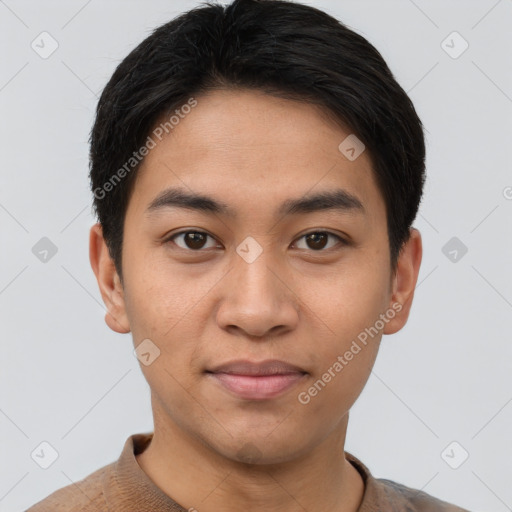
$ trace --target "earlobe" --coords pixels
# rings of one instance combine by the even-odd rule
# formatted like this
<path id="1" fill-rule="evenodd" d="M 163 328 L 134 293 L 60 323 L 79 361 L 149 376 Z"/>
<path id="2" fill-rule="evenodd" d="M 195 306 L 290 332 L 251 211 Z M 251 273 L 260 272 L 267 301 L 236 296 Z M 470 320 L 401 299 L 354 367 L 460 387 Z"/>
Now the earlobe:
<path id="1" fill-rule="evenodd" d="M 91 227 L 89 241 L 89 257 L 91 266 L 96 277 L 101 294 L 107 310 L 105 317 L 105 321 L 110 328 L 114 331 L 122 334 L 130 332 L 129 322 L 126 313 L 123 287 L 120 280 L 113 261 L 110 255 L 105 241 L 103 237 L 101 224 L 97 223 Z"/>
<path id="2" fill-rule="evenodd" d="M 403 245 L 399 258 L 396 273 L 393 280 L 392 293 L 389 305 L 390 310 L 396 311 L 393 318 L 389 320 L 384 329 L 383 334 L 392 334 L 398 332 L 406 324 L 412 304 L 422 258 L 422 241 L 420 232 L 415 228 L 411 228 L 409 240 Z"/>

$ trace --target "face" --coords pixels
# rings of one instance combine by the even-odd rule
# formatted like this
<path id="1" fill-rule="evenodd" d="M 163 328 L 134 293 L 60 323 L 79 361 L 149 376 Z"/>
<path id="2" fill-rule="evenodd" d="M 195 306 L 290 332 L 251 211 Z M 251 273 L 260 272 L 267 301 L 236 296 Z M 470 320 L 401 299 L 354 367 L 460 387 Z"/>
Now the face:
<path id="1" fill-rule="evenodd" d="M 139 171 L 126 214 L 123 245 L 123 287 L 117 278 L 98 280 L 109 309 L 107 323 L 118 332 L 132 332 L 135 347 L 146 339 L 151 364 L 140 366 L 152 390 L 154 413 L 160 423 L 177 428 L 228 459 L 243 460 L 251 449 L 262 463 L 290 461 L 310 451 L 342 424 L 369 377 L 383 333 L 394 333 L 405 324 L 419 267 L 418 244 L 412 258 L 406 250 L 396 276 L 391 274 L 385 204 L 374 178 L 370 158 L 366 150 L 354 160 L 347 158 L 338 147 L 350 133 L 329 121 L 322 112 L 310 104 L 275 98 L 258 92 L 221 90 L 197 97 L 197 104 L 147 155 Z M 242 363 L 280 360 L 263 369 Z M 185 203 L 185 196 L 199 195 L 210 200 Z M 218 369 L 224 364 L 243 361 L 238 365 Z M 248 376 L 251 371 L 268 374 Z"/>

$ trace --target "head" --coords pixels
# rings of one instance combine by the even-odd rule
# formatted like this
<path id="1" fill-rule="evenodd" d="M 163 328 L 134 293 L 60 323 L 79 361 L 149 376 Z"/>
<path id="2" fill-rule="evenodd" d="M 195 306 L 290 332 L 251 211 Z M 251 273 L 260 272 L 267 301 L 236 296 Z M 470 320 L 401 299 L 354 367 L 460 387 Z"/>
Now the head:
<path id="1" fill-rule="evenodd" d="M 270 0 L 236 0 L 228 6 L 205 4 L 158 28 L 120 63 L 101 95 L 91 136 L 91 183 L 98 222 L 91 230 L 91 261 L 107 308 L 106 323 L 117 332 L 131 332 L 136 347 L 145 339 L 157 357 L 142 369 L 151 388 L 156 420 L 174 424 L 217 453 L 237 460 L 247 444 L 259 446 L 262 461 L 285 461 L 316 446 L 344 420 L 368 379 L 382 335 L 399 331 L 407 321 L 421 260 L 421 238 L 412 225 L 418 210 L 424 182 L 425 147 L 422 126 L 412 104 L 378 52 L 368 41 L 320 10 L 296 3 Z M 209 377 L 215 366 L 235 359 L 262 360 L 281 359 L 302 369 L 300 384 L 271 400 L 249 400 L 236 396 Z"/>

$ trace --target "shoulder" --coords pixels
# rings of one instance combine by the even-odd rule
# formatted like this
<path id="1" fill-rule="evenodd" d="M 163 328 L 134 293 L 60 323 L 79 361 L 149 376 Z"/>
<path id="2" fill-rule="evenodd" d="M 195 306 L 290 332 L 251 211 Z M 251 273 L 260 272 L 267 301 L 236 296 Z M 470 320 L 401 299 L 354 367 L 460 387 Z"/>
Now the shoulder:
<path id="1" fill-rule="evenodd" d="M 97 470 L 80 480 L 67 486 L 57 490 L 25 511 L 26 512 L 100 512 L 108 510 L 104 494 L 104 481 L 111 475 L 115 462 Z"/>
<path id="2" fill-rule="evenodd" d="M 366 465 L 362 463 L 360 459 L 356 458 L 352 453 L 345 452 L 346 457 L 355 467 L 359 471 L 365 483 L 365 492 L 363 497 L 362 510 L 377 510 L 385 512 L 471 512 L 467 510 L 434 497 L 420 490 L 410 488 L 404 485 L 388 479 L 374 477 Z"/>
<path id="3" fill-rule="evenodd" d="M 399 510 L 403 510 L 409 512 L 469 512 L 469 511 L 429 495 L 422 491 L 410 488 L 393 481 L 385 479 L 375 479 L 387 495 L 391 503 L 395 502 L 400 503 L 401 507 Z"/>

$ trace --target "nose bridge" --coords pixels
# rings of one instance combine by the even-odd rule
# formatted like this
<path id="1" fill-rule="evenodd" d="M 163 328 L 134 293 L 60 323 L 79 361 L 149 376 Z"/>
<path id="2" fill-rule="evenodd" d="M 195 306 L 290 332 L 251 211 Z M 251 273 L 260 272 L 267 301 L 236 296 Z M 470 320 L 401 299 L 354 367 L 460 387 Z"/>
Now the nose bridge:
<path id="1" fill-rule="evenodd" d="M 237 254 L 234 260 L 235 269 L 234 270 L 235 286 L 234 291 L 242 293 L 245 303 L 249 304 L 254 300 L 258 302 L 265 301 L 276 301 L 276 295 L 281 295 L 279 280 L 274 273 L 279 266 L 278 262 L 269 243 L 264 244 L 263 240 L 257 241 L 251 237 L 247 237 L 236 249 Z"/>
<path id="2" fill-rule="evenodd" d="M 247 239 L 238 246 L 233 259 L 233 267 L 226 284 L 219 313 L 218 321 L 225 326 L 236 326 L 254 336 L 263 336 L 268 331 L 278 326 L 292 327 L 297 322 L 297 311 L 293 294 L 283 282 L 285 278 L 279 276 L 281 267 L 269 244 L 260 244 L 254 239 Z"/>

